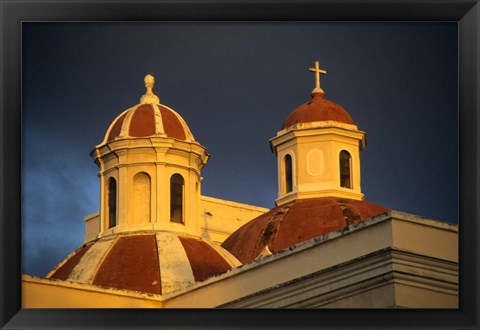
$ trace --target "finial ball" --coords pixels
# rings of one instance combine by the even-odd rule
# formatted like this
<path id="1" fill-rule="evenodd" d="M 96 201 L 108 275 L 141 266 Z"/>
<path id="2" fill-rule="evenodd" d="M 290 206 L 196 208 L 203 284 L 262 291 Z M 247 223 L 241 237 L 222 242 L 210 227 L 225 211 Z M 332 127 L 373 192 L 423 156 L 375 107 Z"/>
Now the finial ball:
<path id="1" fill-rule="evenodd" d="M 160 104 L 160 101 L 158 97 L 152 92 L 155 80 L 153 76 L 149 74 L 145 76 L 144 80 L 146 89 L 146 93 L 141 97 L 140 102 L 142 104 Z"/>
<path id="2" fill-rule="evenodd" d="M 153 86 L 155 81 L 154 77 L 151 75 L 149 74 L 145 76 L 144 81 L 146 85 L 148 85 Z"/>

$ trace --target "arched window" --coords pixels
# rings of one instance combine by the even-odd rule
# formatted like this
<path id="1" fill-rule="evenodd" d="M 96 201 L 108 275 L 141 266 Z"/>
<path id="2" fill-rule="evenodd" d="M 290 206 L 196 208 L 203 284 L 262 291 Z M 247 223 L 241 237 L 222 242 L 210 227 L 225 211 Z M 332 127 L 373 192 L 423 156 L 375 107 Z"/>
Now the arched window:
<path id="1" fill-rule="evenodd" d="M 139 172 L 134 177 L 134 181 L 133 212 L 132 223 L 150 223 L 151 198 L 151 181 L 149 175 L 143 172 Z"/>
<path id="2" fill-rule="evenodd" d="M 114 178 L 109 179 L 107 195 L 108 209 L 108 228 L 111 228 L 116 226 L 117 203 L 116 201 L 117 195 L 117 191 L 116 193 L 117 187 L 116 182 Z"/>
<path id="3" fill-rule="evenodd" d="M 291 157 L 288 153 L 284 158 L 283 162 L 284 172 L 284 193 L 288 193 L 292 191 L 293 184 L 292 169 L 292 159 Z"/>
<path id="4" fill-rule="evenodd" d="M 351 171 L 351 157 L 350 155 L 347 151 L 343 150 L 340 153 L 339 159 L 340 167 L 340 186 L 346 188 L 352 188 Z"/>
<path id="5" fill-rule="evenodd" d="M 171 220 L 172 222 L 183 223 L 183 205 L 184 185 L 184 181 L 183 177 L 179 174 L 175 174 L 171 176 L 170 185 L 170 208 Z"/>

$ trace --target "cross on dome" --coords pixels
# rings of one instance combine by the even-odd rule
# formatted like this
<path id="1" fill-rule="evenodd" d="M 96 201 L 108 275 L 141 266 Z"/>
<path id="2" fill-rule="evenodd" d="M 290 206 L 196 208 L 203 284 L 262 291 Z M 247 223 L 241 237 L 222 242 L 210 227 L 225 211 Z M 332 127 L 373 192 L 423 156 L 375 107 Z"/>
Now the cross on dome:
<path id="1" fill-rule="evenodd" d="M 309 68 L 308 70 L 315 73 L 316 85 L 317 86 L 313 89 L 312 93 L 324 93 L 323 89 L 320 88 L 320 74 L 325 74 L 328 72 L 324 70 L 321 70 L 319 67 L 319 61 L 315 61 L 315 68 Z"/>
<path id="2" fill-rule="evenodd" d="M 160 104 L 160 102 L 159 97 L 152 92 L 155 81 L 154 77 L 149 74 L 145 76 L 144 80 L 145 86 L 147 90 L 145 94 L 141 97 L 140 102 L 142 104 Z"/>

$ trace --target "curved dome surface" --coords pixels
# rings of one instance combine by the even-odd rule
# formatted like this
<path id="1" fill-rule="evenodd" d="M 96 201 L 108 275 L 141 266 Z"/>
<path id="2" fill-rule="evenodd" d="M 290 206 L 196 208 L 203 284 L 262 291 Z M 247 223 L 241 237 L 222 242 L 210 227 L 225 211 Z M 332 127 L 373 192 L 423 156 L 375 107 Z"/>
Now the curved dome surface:
<path id="1" fill-rule="evenodd" d="M 47 278 L 57 279 L 120 289 L 131 290 L 155 294 L 163 294 L 186 287 L 191 284 L 225 272 L 241 264 L 233 256 L 222 248 L 201 238 L 180 233 L 166 232 L 136 232 L 138 233 L 120 234 L 106 236 L 83 245 L 71 254 L 48 274 Z"/>
<path id="2" fill-rule="evenodd" d="M 113 121 L 108 130 L 105 139 L 106 143 L 119 138 L 142 137 L 147 137 L 160 136 L 173 138 L 186 141 L 194 141 L 194 138 L 184 119 L 176 112 L 172 109 L 163 105 L 162 104 L 140 104 L 125 111 Z"/>
<path id="3" fill-rule="evenodd" d="M 282 125 L 282 129 L 284 129 L 299 123 L 305 123 L 323 121 L 335 121 L 344 123 L 354 125 L 353 120 L 347 111 L 341 106 L 329 100 L 324 98 L 324 92 L 314 92 L 310 101 L 301 105 L 291 112 Z"/>
<path id="4" fill-rule="evenodd" d="M 299 243 L 339 229 L 377 215 L 387 212 L 389 209 L 382 206 L 364 201 L 330 197 L 307 199 L 298 199 L 290 203 L 279 206 L 247 223 L 241 227 L 227 238 L 221 246 L 227 250 L 241 262 L 245 263 L 255 260 L 267 247 L 270 252 L 274 253 Z"/>

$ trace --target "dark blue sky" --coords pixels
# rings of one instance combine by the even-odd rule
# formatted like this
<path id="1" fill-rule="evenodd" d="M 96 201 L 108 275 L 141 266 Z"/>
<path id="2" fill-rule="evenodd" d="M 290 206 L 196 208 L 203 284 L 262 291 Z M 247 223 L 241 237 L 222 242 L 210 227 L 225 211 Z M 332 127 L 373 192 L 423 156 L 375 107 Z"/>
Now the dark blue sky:
<path id="1" fill-rule="evenodd" d="M 173 108 L 183 116 L 195 137 L 212 156 L 202 173 L 204 179 L 202 189 L 204 195 L 273 208 L 277 190 L 276 158 L 270 151 L 268 140 L 276 134 L 288 114 L 299 105 L 308 101 L 314 85 L 314 75 L 306 70 L 318 59 L 328 74 L 321 78 L 327 98 L 341 105 L 349 112 L 360 129 L 367 133 L 368 146 L 361 152 L 362 188 L 366 200 L 401 211 L 450 222 L 458 222 L 458 90 L 457 23 L 343 23 L 301 22 L 171 23 L 23 23 L 23 86 L 22 264 L 24 273 L 43 276 L 57 263 L 82 243 L 84 231 L 83 217 L 99 209 L 98 169 L 88 154 L 102 139 L 110 123 L 122 111 L 138 103 L 144 91 L 143 78 L 148 72 L 156 77 L 155 91 L 162 103 Z"/>

